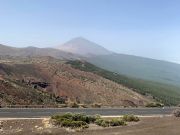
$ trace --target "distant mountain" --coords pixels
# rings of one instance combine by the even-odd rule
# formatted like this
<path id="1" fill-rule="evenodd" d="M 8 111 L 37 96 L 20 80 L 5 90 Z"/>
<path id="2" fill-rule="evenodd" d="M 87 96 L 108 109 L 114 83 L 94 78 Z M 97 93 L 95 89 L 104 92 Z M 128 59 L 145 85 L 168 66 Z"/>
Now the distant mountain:
<path id="1" fill-rule="evenodd" d="M 108 70 L 122 74 L 132 77 L 148 80 L 157 81 L 157 82 L 166 83 L 178 86 L 180 86 L 180 64 L 177 64 L 169 62 L 157 60 L 146 58 L 129 55 L 119 54 L 111 52 L 97 44 L 83 38 L 75 38 L 66 43 L 59 47 L 58 48 L 64 51 L 69 52 L 80 55 L 86 56 L 86 60 L 89 62 L 107 70 Z"/>
<path id="2" fill-rule="evenodd" d="M 97 55 L 107 55 L 112 53 L 113 52 L 109 51 L 101 46 L 95 43 L 81 37 L 77 37 L 79 38 L 75 38 L 67 42 L 62 45 L 58 46 L 57 48 L 63 51 L 69 52 L 74 54 L 78 54 L 86 57 Z"/>
<path id="3" fill-rule="evenodd" d="M 180 64 L 173 63 L 164 61 L 157 60 L 146 58 L 128 55 L 121 54 L 117 54 L 113 53 L 115 54 L 96 56 L 87 58 L 86 60 L 91 63 L 96 65 L 97 66 L 105 69 L 111 71 L 118 73 L 123 74 L 130 77 L 143 79 L 145 80 L 149 80 L 172 85 L 180 86 Z"/>
<path id="4" fill-rule="evenodd" d="M 145 80 L 157 81 L 157 82 L 180 86 L 180 64 L 157 60 L 146 58 L 129 55 L 120 54 L 114 53 L 102 47 L 101 46 L 86 39 L 79 37 L 80 38 L 75 38 L 64 44 L 58 47 L 60 49 L 44 48 L 29 47 L 25 48 L 15 48 L 2 45 L 0 45 L 0 55 L 21 56 L 51 56 L 59 59 L 63 59 L 67 60 L 72 59 L 76 60 L 77 59 L 83 59 L 97 66 L 113 72 L 119 73 L 130 77 L 137 78 Z"/>
<path id="5" fill-rule="evenodd" d="M 15 56 L 19 56 L 23 57 L 30 56 L 50 56 L 61 59 L 78 59 L 80 56 L 67 52 L 61 51 L 57 49 L 49 48 L 41 48 L 33 47 L 19 48 L 11 47 L 3 45 L 0 44 L 0 56 L 6 56 L 4 55 Z"/>

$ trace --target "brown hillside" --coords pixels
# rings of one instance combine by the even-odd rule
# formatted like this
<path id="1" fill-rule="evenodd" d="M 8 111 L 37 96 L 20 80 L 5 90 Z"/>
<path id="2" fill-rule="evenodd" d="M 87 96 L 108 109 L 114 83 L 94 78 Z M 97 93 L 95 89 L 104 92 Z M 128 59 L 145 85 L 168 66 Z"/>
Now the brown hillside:
<path id="1" fill-rule="evenodd" d="M 142 106 L 148 102 L 150 102 L 150 100 L 137 93 L 136 93 L 125 87 L 109 80 L 102 78 L 102 77 L 89 72 L 80 71 L 80 70 L 72 68 L 71 66 L 66 64 L 66 61 L 59 60 L 49 57 L 37 57 L 35 58 L 15 58 L 1 59 L 0 68 L 0 78 L 10 78 L 10 80 L 14 80 L 24 85 L 28 85 L 31 89 L 45 91 L 55 93 L 55 95 L 61 97 L 66 98 L 71 101 L 74 101 L 86 104 L 100 103 L 104 105 L 127 106 Z M 12 89 L 0 84 L 0 93 L 4 88 L 4 92 L 8 92 L 9 95 L 14 94 L 14 91 L 17 91 L 17 89 Z M 16 95 L 17 97 L 20 95 Z"/>

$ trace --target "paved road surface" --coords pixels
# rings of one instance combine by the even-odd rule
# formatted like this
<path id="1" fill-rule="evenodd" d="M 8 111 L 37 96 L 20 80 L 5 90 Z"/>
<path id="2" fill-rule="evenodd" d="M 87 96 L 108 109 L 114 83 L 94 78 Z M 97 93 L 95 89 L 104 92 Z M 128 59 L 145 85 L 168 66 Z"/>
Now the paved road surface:
<path id="1" fill-rule="evenodd" d="M 44 117 L 53 115 L 53 114 L 70 112 L 79 113 L 83 113 L 87 114 L 92 115 L 98 114 L 107 116 L 118 115 L 130 114 L 141 115 L 166 115 L 171 114 L 171 113 L 175 108 L 137 108 L 124 108 L 118 109 L 120 108 L 113 109 L 108 108 L 106 109 L 99 108 L 101 109 L 89 109 L 91 108 L 85 109 L 78 109 L 66 108 L 62 109 L 52 108 L 28 108 L 30 109 L 24 108 L 1 108 L 0 111 L 0 118 L 10 117 L 13 118 L 25 118 Z"/>

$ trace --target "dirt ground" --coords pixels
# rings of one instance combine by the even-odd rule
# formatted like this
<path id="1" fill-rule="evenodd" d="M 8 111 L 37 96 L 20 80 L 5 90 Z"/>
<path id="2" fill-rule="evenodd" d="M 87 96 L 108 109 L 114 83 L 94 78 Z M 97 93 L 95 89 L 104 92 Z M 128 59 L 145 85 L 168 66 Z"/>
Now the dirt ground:
<path id="1" fill-rule="evenodd" d="M 90 128 L 82 131 L 75 131 L 62 128 L 55 127 L 50 124 L 48 119 L 38 120 L 0 120 L 0 135 L 180 135 L 180 118 L 170 117 L 154 117 L 152 118 L 141 118 L 140 122 L 128 124 L 128 126 L 117 127 L 113 128 L 104 128 L 94 125 L 90 125 Z"/>

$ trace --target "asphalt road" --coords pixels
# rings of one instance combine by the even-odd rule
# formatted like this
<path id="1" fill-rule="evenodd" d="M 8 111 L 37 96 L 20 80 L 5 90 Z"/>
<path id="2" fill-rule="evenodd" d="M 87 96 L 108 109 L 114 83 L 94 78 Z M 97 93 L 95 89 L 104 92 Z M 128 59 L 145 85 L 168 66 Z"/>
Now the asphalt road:
<path id="1" fill-rule="evenodd" d="M 101 114 L 99 115 L 112 116 L 128 114 L 141 115 L 145 116 L 150 115 L 167 115 L 171 114 L 174 109 L 177 109 L 175 108 L 136 108 L 109 108 L 105 109 L 101 108 L 97 109 L 86 108 L 88 109 L 63 108 L 64 109 L 56 108 L 1 108 L 0 111 L 0 118 L 4 118 L 8 117 L 13 118 L 34 118 L 45 117 L 50 116 L 54 114 L 62 114 L 67 112 L 78 113 L 84 113 L 90 115 Z"/>

